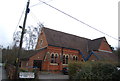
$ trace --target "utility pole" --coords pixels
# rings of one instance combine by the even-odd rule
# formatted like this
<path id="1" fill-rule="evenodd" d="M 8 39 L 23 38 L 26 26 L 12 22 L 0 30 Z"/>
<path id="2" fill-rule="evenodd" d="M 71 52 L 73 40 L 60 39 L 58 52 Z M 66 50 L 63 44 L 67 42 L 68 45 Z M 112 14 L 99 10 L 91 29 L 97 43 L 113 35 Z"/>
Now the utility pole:
<path id="1" fill-rule="evenodd" d="M 16 71 L 15 75 L 16 77 L 14 78 L 19 79 L 19 70 L 20 60 L 20 56 L 22 47 L 23 39 L 25 31 L 25 27 L 26 23 L 27 15 L 29 12 L 30 11 L 29 6 L 30 0 L 28 0 L 26 8 L 25 16 L 22 29 L 21 37 L 19 47 L 18 53 L 16 61 Z"/>

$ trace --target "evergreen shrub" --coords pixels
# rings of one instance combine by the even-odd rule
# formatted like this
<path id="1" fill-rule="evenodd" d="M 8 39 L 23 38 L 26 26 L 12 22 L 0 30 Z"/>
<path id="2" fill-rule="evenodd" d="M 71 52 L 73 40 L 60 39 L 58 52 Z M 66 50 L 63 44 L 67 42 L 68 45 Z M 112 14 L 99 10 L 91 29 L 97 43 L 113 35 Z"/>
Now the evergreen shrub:
<path id="1" fill-rule="evenodd" d="M 120 71 L 118 69 L 117 71 L 116 63 L 114 63 L 102 61 L 91 62 L 87 61 L 88 62 L 71 62 L 69 65 L 69 75 L 70 79 L 72 79 L 76 81 L 85 80 L 90 81 L 88 80 L 95 81 L 105 81 L 110 80 L 108 81 L 113 80 L 119 80 L 120 75 Z"/>

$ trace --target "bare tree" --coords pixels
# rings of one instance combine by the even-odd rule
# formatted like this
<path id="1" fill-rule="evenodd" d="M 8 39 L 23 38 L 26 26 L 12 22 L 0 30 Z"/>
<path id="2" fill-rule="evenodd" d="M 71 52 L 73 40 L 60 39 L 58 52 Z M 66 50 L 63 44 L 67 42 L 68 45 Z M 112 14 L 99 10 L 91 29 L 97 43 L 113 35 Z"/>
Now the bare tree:
<path id="1" fill-rule="evenodd" d="M 23 40 L 23 47 L 28 50 L 35 49 L 36 43 L 37 45 L 37 40 L 40 33 L 40 30 L 43 26 L 43 24 L 40 24 L 40 25 L 36 27 L 32 26 L 30 26 L 26 27 L 26 29 Z M 19 45 L 21 33 L 21 31 L 18 31 L 14 33 L 13 39 L 14 43 L 14 47 L 18 47 Z"/>
<path id="2" fill-rule="evenodd" d="M 14 32 L 13 39 L 13 44 L 14 42 L 13 47 L 18 47 L 20 42 L 21 32 L 22 31 L 16 31 L 18 32 Z"/>

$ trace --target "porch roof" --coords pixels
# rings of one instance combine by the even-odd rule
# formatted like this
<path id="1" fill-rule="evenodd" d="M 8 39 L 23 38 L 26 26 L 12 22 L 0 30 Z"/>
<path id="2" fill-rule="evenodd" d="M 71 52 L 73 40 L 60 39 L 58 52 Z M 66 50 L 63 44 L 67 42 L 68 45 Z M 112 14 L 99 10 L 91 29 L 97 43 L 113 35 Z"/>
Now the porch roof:
<path id="1" fill-rule="evenodd" d="M 20 60 L 29 60 L 29 58 L 44 50 L 48 47 L 43 48 L 38 50 L 26 50 L 22 51 L 20 58 Z"/>

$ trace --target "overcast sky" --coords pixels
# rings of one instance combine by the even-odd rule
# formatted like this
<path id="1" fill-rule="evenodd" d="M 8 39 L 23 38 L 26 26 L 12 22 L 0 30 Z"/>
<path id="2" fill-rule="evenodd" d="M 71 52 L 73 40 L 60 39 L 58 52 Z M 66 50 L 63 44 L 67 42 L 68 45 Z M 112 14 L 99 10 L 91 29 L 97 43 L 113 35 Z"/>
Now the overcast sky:
<path id="1" fill-rule="evenodd" d="M 42 0 L 49 4 L 65 12 L 82 21 L 99 30 L 115 38 L 118 38 L 118 1 L 120 0 Z M 65 15 L 48 6 L 44 4 L 38 0 L 31 0 L 30 5 L 30 12 L 28 15 L 26 27 L 29 26 L 37 26 L 38 21 L 39 22 L 43 23 L 44 26 L 49 28 L 64 32 L 91 39 L 95 39 L 100 37 L 104 37 L 105 36 L 109 44 L 113 46 L 113 47 L 117 47 L 118 45 L 118 41 L 112 38 L 100 33 L 101 32 L 96 31 L 85 25 Z M 19 27 L 18 27 L 20 25 L 22 26 L 24 15 L 23 15 L 19 25 L 17 26 L 18 23 L 21 15 L 26 6 L 26 2 L 29 0 L 1 0 L 0 3 L 0 45 L 2 45 L 5 47 L 12 44 L 13 34 L 15 31 L 19 30 Z M 38 3 L 40 4 L 36 5 L 34 5 Z"/>

